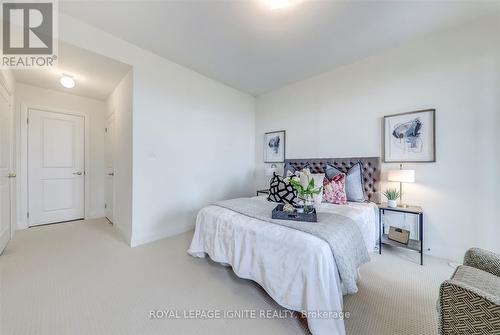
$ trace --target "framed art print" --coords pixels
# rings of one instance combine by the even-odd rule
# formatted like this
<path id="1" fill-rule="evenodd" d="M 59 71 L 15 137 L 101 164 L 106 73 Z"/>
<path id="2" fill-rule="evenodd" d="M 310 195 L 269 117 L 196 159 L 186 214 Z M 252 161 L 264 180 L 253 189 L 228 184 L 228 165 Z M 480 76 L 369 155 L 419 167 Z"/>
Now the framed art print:
<path id="1" fill-rule="evenodd" d="M 264 140 L 264 163 L 284 163 L 285 159 L 285 131 L 283 130 L 281 131 L 271 132 L 265 133 Z"/>
<path id="2" fill-rule="evenodd" d="M 384 162 L 436 162 L 435 147 L 435 109 L 428 109 L 419 111 L 390 115 L 384 117 Z"/>

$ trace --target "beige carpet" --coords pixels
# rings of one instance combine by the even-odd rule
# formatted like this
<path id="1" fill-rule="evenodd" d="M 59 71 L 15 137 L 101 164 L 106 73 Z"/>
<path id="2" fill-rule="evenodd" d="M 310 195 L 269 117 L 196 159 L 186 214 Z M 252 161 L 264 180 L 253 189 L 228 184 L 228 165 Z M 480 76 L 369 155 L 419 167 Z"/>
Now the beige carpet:
<path id="1" fill-rule="evenodd" d="M 0 334 L 285 334 L 302 334 L 306 333 L 298 320 L 292 318 L 197 319 L 149 319 L 150 310 L 226 310 L 238 312 L 281 309 L 256 284 L 236 277 L 231 270 L 207 260 L 192 258 L 186 254 L 192 232 L 132 249 L 125 245 L 105 220 L 91 220 L 28 229 L 17 233 L 0 259 Z M 428 257 L 423 267 L 416 264 L 417 254 L 387 250 L 382 256 L 373 255 L 370 263 L 362 267 L 359 293 L 345 298 L 345 306 L 352 316 L 346 322 L 347 334 L 436 334 L 435 302 L 439 283 L 453 272 L 444 261 Z"/>

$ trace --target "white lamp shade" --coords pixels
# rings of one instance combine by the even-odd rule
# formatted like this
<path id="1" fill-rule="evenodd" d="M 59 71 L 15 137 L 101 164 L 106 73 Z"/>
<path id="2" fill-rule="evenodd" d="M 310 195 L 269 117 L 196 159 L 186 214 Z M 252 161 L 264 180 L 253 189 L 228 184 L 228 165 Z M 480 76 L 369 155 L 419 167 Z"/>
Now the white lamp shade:
<path id="1" fill-rule="evenodd" d="M 388 181 L 396 182 L 413 183 L 415 182 L 415 170 L 401 169 L 397 169 L 399 170 L 389 170 L 388 173 Z"/>

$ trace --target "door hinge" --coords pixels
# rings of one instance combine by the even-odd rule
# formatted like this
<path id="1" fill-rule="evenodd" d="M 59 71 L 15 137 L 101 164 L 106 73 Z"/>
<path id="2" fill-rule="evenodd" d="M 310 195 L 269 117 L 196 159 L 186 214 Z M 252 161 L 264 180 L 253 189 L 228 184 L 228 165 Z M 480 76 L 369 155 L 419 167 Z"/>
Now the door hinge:
<path id="1" fill-rule="evenodd" d="M 107 208 L 107 204 L 106 203 L 104 207 L 105 207 L 106 210 Z"/>
<path id="2" fill-rule="evenodd" d="M 106 134 L 108 130 L 106 127 L 105 130 Z"/>
<path id="3" fill-rule="evenodd" d="M 27 118 L 27 124 L 29 124 L 29 118 Z"/>
<path id="4" fill-rule="evenodd" d="M 27 217 L 29 220 L 29 212 L 27 212 Z"/>

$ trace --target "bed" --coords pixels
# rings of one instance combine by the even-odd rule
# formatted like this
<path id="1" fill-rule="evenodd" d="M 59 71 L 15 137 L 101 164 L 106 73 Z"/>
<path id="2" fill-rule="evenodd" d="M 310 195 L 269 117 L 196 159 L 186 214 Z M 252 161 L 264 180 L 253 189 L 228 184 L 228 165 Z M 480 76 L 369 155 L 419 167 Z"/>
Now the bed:
<path id="1" fill-rule="evenodd" d="M 314 335 L 333 334 L 345 334 L 343 315 L 337 313 L 343 310 L 343 295 L 345 291 L 332 250 L 327 242 L 311 234 L 254 218 L 217 205 L 208 205 L 198 213 L 195 231 L 188 253 L 195 257 L 204 257 L 208 254 L 211 259 L 225 265 L 230 265 L 237 276 L 255 281 L 280 305 L 291 310 L 307 313 L 309 328 Z M 322 213 L 334 213 L 347 217 L 357 224 L 368 252 L 373 252 L 377 244 L 378 232 L 378 211 L 375 203 L 380 201 L 379 181 L 380 177 L 380 160 L 377 156 L 372 158 L 314 159 L 286 160 L 290 165 L 299 169 L 308 163 L 313 173 L 322 173 L 327 163 L 334 165 L 346 170 L 358 161 L 362 163 L 365 191 L 369 201 L 362 203 L 350 203 L 346 205 L 338 205 L 323 203 L 316 210 Z M 251 198 L 254 203 L 258 201 L 267 202 L 266 196 Z"/>

